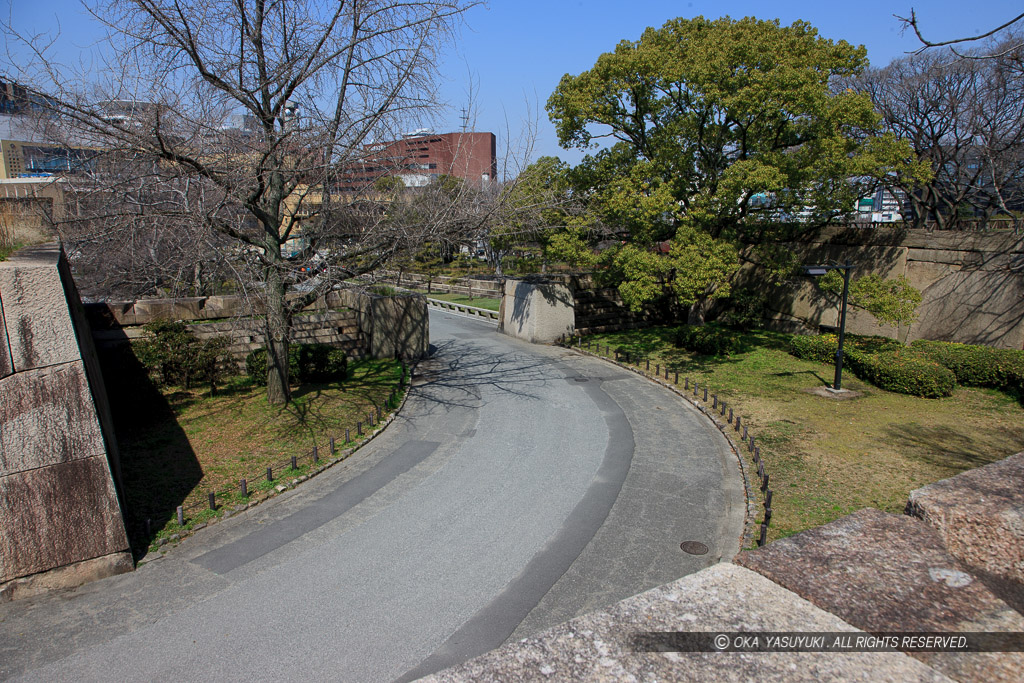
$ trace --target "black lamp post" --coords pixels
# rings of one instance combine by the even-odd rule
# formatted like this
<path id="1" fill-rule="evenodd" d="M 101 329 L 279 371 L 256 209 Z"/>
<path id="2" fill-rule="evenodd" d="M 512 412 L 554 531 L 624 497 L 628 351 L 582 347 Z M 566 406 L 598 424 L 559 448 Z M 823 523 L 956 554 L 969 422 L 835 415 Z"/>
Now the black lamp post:
<path id="1" fill-rule="evenodd" d="M 846 316 L 850 276 L 852 265 L 848 263 L 844 265 L 833 264 L 815 265 L 807 265 L 801 266 L 804 274 L 816 277 L 821 276 L 832 270 L 842 270 L 844 283 L 843 287 L 840 314 L 839 337 L 838 349 L 835 355 L 835 372 L 833 388 L 836 392 L 841 390 L 841 385 Z"/>

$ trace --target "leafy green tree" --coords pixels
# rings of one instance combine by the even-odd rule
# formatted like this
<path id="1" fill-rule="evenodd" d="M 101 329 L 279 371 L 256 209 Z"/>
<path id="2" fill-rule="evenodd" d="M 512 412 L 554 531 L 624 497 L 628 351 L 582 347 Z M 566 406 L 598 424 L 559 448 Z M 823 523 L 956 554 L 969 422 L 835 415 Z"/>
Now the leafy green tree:
<path id="1" fill-rule="evenodd" d="M 909 280 L 903 275 L 887 280 L 876 274 L 871 274 L 851 280 L 848 296 L 848 305 L 864 310 L 872 315 L 880 325 L 886 323 L 897 327 L 913 323 L 916 319 L 916 309 L 922 301 L 922 294 L 910 284 Z M 843 285 L 843 278 L 838 270 L 832 270 L 816 280 L 820 289 L 836 296 L 841 296 Z"/>
<path id="2" fill-rule="evenodd" d="M 781 27 L 778 21 L 724 18 L 713 21 L 702 18 L 669 20 L 661 29 L 648 28 L 638 41 L 621 41 L 612 52 L 601 55 L 592 69 L 575 76 L 566 74 L 546 105 L 563 147 L 591 149 L 608 139 L 612 144 L 585 158 L 572 173 L 577 194 L 587 197 L 592 224 L 606 224 L 620 236 L 620 244 L 590 259 L 618 280 L 623 299 L 635 310 L 660 297 L 690 308 L 690 322 L 701 322 L 710 299 L 727 296 L 741 258 L 761 261 L 773 275 L 790 271 L 790 252 L 772 247 L 846 214 L 872 181 L 911 166 L 909 146 L 880 131 L 880 120 L 865 95 L 831 87 L 835 78 L 858 74 L 867 64 L 865 48 L 819 38 L 816 30 L 804 21 Z M 587 236 L 580 228 L 567 230 L 558 247 L 586 262 Z"/>

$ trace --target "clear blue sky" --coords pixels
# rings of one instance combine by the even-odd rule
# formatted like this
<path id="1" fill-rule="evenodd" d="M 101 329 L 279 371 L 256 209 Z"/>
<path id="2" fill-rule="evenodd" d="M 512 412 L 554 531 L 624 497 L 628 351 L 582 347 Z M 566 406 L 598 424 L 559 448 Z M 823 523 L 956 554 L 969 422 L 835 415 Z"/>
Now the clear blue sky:
<path id="1" fill-rule="evenodd" d="M 914 0 L 839 2 L 832 0 L 719 1 L 609 0 L 492 0 L 485 6 L 474 7 L 466 14 L 466 25 L 441 68 L 446 80 L 440 93 L 451 109 L 437 112 L 434 125 L 439 132 L 460 129 L 460 108 L 467 102 L 470 81 L 475 86 L 476 130 L 490 131 L 499 136 L 499 153 L 507 137 L 517 138 L 525 122 L 536 117 L 538 135 L 532 156 L 555 155 L 574 163 L 581 157 L 580 152 L 560 150 L 543 106 L 563 74 L 587 70 L 601 53 L 612 50 L 620 39 L 636 40 L 647 26 L 660 26 L 669 18 L 703 15 L 709 18 L 754 16 L 764 19 L 778 19 L 785 25 L 802 18 L 815 26 L 823 37 L 866 45 L 872 65 L 883 65 L 919 45 L 913 34 L 900 35 L 899 24 L 892 14 L 907 15 L 912 5 L 917 11 L 923 32 L 933 41 L 984 33 L 1023 11 L 1019 0 Z M 59 18 L 63 35 L 80 46 L 88 44 L 91 30 L 77 0 L 4 0 L 4 15 L 19 29 L 52 30 Z"/>

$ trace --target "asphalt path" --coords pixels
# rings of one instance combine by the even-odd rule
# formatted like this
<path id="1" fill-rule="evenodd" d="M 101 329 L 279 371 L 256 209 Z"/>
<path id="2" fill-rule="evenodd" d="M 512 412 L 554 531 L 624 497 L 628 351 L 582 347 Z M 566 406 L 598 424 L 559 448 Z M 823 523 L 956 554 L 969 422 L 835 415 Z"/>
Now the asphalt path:
<path id="1" fill-rule="evenodd" d="M 0 605 L 0 678 L 22 680 L 273 680 L 307 678 L 360 681 L 406 680 L 435 671 L 604 605 L 702 568 L 738 552 L 746 505 L 736 458 L 720 433 L 683 399 L 635 374 L 570 350 L 526 344 L 497 333 L 489 323 L 431 310 L 432 357 L 422 364 L 404 409 L 388 429 L 346 461 L 277 498 L 199 532 L 132 573 L 47 596 Z M 678 544 L 695 539 L 710 547 L 707 555 L 687 555 Z"/>

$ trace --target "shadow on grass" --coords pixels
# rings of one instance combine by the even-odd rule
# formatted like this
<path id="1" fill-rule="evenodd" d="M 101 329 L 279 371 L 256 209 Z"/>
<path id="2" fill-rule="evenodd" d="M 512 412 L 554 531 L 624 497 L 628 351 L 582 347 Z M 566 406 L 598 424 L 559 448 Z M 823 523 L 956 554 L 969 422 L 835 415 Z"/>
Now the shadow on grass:
<path id="1" fill-rule="evenodd" d="M 788 335 L 765 330 L 744 331 L 724 330 L 734 337 L 734 349 L 732 353 L 719 355 L 702 355 L 680 347 L 676 343 L 676 326 L 657 326 L 603 335 L 602 346 L 607 343 L 611 352 L 628 353 L 631 362 L 641 364 L 655 356 L 660 358 L 659 362 L 673 372 L 686 373 L 709 373 L 720 367 L 734 365 L 743 361 L 746 354 L 758 349 L 772 349 L 789 351 Z"/>
<path id="2" fill-rule="evenodd" d="M 203 476 L 202 468 L 184 432 L 178 424 L 171 401 L 155 386 L 129 346 L 99 352 L 99 356 L 109 400 L 119 449 L 122 475 L 121 490 L 126 525 L 133 554 L 137 560 L 144 554 L 155 536 L 174 516 L 177 506 L 181 504 Z"/>
<path id="3" fill-rule="evenodd" d="M 976 434 L 966 434 L 956 428 L 943 426 L 925 426 L 911 423 L 891 426 L 886 430 L 889 443 L 895 448 L 903 447 L 907 456 L 936 467 L 947 468 L 956 473 L 998 461 L 1019 450 L 1024 438 L 1024 429 L 1011 430 L 998 435 L 987 435 L 981 438 Z"/>

